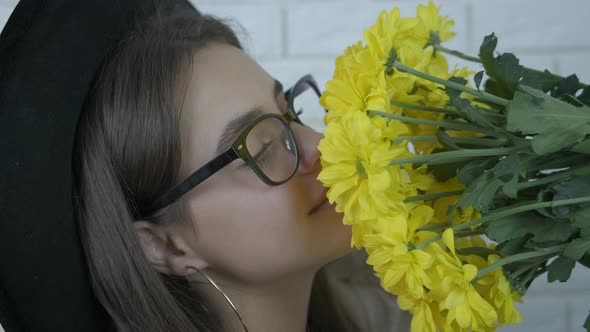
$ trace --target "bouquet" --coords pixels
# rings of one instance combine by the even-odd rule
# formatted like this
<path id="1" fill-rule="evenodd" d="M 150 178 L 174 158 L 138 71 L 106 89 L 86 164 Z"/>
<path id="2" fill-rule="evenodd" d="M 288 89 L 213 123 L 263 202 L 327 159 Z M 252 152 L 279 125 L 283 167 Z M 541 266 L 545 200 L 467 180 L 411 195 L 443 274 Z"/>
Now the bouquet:
<path id="1" fill-rule="evenodd" d="M 513 53 L 495 54 L 498 39 L 492 34 L 484 38 L 477 57 L 447 49 L 441 44 L 453 37 L 453 21 L 441 16 L 437 7 L 432 2 L 418 7 L 416 17 L 402 18 L 397 8 L 382 12 L 374 25 L 364 31 L 364 40 L 350 46 L 337 58 L 335 71 L 321 98 L 321 104 L 327 110 L 325 135 L 319 146 L 323 168 L 318 178 L 329 188 L 328 198 L 344 216 L 343 222 L 353 228 L 352 246 L 366 249 L 369 255 L 367 263 L 372 266 L 384 289 L 397 296 L 399 307 L 412 313 L 411 331 L 490 331 L 506 323 L 513 324 L 523 320 L 513 303 L 519 302 L 535 278 L 546 274 L 548 281 L 567 281 L 576 262 L 590 268 L 590 87 L 579 82 L 575 75 L 564 77 L 524 67 Z M 475 73 L 466 68 L 448 69 L 447 54 L 483 64 L 484 71 Z M 583 325 L 590 330 L 590 317 Z"/>

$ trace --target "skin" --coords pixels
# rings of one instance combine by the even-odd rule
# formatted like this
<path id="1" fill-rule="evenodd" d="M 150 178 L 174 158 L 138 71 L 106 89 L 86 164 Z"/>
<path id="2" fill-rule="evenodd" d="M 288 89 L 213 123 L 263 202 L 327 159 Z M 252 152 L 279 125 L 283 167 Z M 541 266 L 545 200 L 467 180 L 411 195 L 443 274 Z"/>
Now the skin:
<path id="1" fill-rule="evenodd" d="M 243 331 L 239 321 L 227 302 L 195 269 L 203 271 L 219 284 L 237 307 L 250 331 L 305 331 L 308 305 L 313 277 L 320 267 L 350 252 L 351 227 L 342 224 L 342 215 L 336 212 L 333 206 L 326 202 L 315 213 L 309 214 L 310 210 L 324 202 L 326 189 L 317 179 L 320 168 L 320 156 L 317 146 L 323 135 L 293 122 L 292 124 L 300 155 L 300 164 L 296 174 L 289 182 L 279 186 L 269 186 L 262 182 L 249 167 L 240 167 L 242 160 L 235 161 L 186 194 L 186 202 L 192 219 L 160 227 L 140 220 L 134 224 L 149 262 L 159 272 L 187 277 L 198 291 L 208 296 L 230 331 Z M 273 78 L 241 50 L 229 45 L 214 43 L 195 54 L 187 95 L 181 115 L 182 157 L 181 178 L 184 178 L 216 156 L 217 143 L 226 124 L 239 115 L 258 105 L 267 113 L 286 112 L 287 104 L 282 95 L 275 99 Z"/>

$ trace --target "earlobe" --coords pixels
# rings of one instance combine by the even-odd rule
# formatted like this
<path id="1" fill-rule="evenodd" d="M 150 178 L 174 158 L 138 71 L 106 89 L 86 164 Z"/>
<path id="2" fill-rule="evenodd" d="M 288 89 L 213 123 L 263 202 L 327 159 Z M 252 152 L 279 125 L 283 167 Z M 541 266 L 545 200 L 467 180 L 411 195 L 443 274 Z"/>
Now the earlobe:
<path id="1" fill-rule="evenodd" d="M 194 273 L 194 269 L 203 269 L 207 267 L 207 263 L 192 253 L 190 247 L 186 245 L 181 237 L 176 237 L 163 227 L 146 221 L 135 221 L 134 226 L 136 231 L 145 256 L 152 267 L 156 270 L 161 273 L 179 276 L 187 276 Z"/>

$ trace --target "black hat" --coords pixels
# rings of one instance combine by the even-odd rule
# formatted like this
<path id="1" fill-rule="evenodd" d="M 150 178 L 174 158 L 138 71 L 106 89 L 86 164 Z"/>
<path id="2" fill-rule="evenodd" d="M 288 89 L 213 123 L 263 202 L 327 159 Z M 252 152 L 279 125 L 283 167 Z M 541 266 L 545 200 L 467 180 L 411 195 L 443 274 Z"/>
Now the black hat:
<path id="1" fill-rule="evenodd" d="M 92 292 L 74 214 L 72 196 L 72 155 L 76 126 L 83 103 L 106 56 L 137 22 L 155 13 L 156 8 L 179 6 L 194 9 L 187 0 L 20 0 L 0 35 L 0 322 L 8 332 L 14 331 L 105 331 L 110 321 Z"/>

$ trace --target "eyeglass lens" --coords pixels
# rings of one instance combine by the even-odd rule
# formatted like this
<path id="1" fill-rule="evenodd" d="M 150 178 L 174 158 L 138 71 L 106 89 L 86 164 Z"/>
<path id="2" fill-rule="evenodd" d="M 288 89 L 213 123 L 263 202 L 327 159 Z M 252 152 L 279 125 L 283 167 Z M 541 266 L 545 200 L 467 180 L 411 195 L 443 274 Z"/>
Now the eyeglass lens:
<path id="1" fill-rule="evenodd" d="M 293 92 L 295 96 L 293 103 L 293 107 L 302 123 L 318 132 L 324 132 L 325 126 L 323 119 L 325 115 L 325 111 L 319 103 L 319 97 L 313 89 L 308 83 L 304 82 L 301 84 L 297 85 L 295 90 Z"/>
<path id="2" fill-rule="evenodd" d="M 297 160 L 295 151 L 296 145 L 294 138 L 288 129 L 285 123 L 276 118 L 267 118 L 258 123 L 249 133 L 246 139 L 246 147 L 260 169 L 271 181 L 278 182 L 286 180 L 295 172 Z"/>

